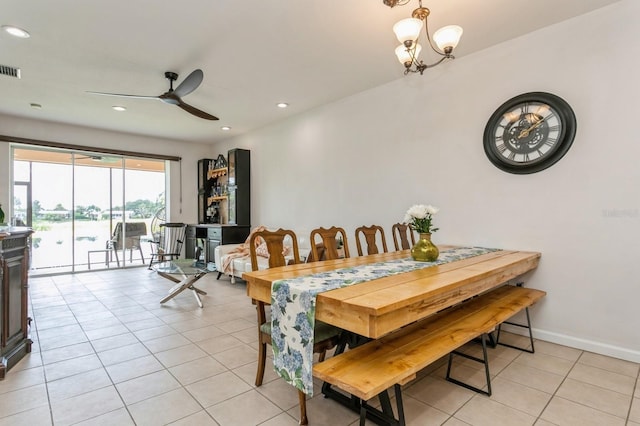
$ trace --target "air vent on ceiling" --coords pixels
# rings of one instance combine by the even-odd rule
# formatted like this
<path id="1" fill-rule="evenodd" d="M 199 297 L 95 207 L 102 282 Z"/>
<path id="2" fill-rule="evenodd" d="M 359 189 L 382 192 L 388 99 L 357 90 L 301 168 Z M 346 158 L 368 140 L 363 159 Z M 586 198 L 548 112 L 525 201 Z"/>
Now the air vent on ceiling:
<path id="1" fill-rule="evenodd" d="M 0 75 L 4 75 L 17 78 L 20 79 L 20 69 L 18 68 L 2 65 L 0 65 Z"/>

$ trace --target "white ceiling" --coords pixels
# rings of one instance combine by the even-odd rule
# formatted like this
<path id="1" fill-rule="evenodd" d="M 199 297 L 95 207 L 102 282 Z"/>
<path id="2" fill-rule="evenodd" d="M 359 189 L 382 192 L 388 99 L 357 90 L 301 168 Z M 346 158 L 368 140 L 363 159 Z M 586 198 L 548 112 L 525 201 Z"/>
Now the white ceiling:
<path id="1" fill-rule="evenodd" d="M 0 65 L 21 68 L 22 79 L 0 76 L 0 114 L 4 114 L 180 140 L 211 143 L 261 127 L 278 120 L 399 78 L 422 78 L 418 75 L 405 76 L 393 52 L 398 43 L 391 28 L 397 20 L 408 17 L 419 1 L 412 0 L 408 5 L 391 9 L 380 0 L 288 0 L 248 1 L 228 0 L 111 0 L 107 1 L 63 0 L 48 1 L 2 0 L 1 25 L 16 25 L 30 32 L 31 39 L 16 39 L 0 31 Z M 431 9 L 430 24 L 431 32 L 444 25 L 457 24 L 464 28 L 464 34 L 455 54 L 457 59 L 501 42 L 615 2 L 610 0 L 424 0 L 424 6 Z M 164 71 L 180 73 L 177 84 L 196 68 L 204 70 L 204 80 L 201 86 L 182 100 L 197 108 L 219 117 L 221 121 L 209 121 L 197 118 L 178 108 L 155 100 L 120 98 L 91 95 L 86 90 L 156 96 L 169 89 Z M 117 112 L 111 109 L 114 104 L 128 107 L 127 112 Z M 275 104 L 283 101 L 291 104 L 287 109 L 276 108 Z M 219 129 L 224 124 L 233 127 L 228 133 Z M 31 103 L 42 104 L 42 109 L 30 108 Z M 455 62 L 440 66 L 454 67 Z"/>

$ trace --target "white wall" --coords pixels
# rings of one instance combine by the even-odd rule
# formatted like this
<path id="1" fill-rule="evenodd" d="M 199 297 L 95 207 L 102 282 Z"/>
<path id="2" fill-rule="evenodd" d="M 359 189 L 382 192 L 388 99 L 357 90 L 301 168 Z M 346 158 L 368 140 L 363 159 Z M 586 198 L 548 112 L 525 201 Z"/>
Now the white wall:
<path id="1" fill-rule="evenodd" d="M 180 162 L 169 162 L 168 174 L 170 180 L 167 190 L 171 202 L 169 206 L 169 220 L 177 222 L 197 223 L 197 180 L 196 165 L 198 159 L 210 157 L 211 146 L 172 140 L 167 140 L 66 125 L 0 115 L 0 135 L 49 141 L 92 147 L 107 147 L 120 150 L 176 156 L 182 158 L 182 180 L 180 176 Z M 11 172 L 10 143 L 0 142 L 0 201 L 7 216 L 6 221 L 10 220 L 9 216 Z M 182 203 L 180 199 L 180 189 L 182 189 Z M 55 183 L 55 176 L 52 176 L 52 183 Z"/>
<path id="2" fill-rule="evenodd" d="M 635 314 L 640 296 L 636 266 L 640 253 L 640 209 L 638 196 L 640 146 L 635 129 L 638 122 L 640 32 L 637 24 L 640 2 L 627 0 L 426 71 L 424 76 L 414 75 L 317 109 L 219 145 L 217 152 L 236 147 L 252 149 L 252 223 L 306 231 L 318 226 L 344 226 L 351 236 L 356 225 L 382 224 L 390 235 L 391 224 L 401 220 L 407 208 L 414 203 L 429 203 L 442 208 L 435 221 L 441 229 L 434 237 L 435 242 L 541 251 L 541 266 L 527 277 L 527 285 L 547 291 L 549 295 L 534 309 L 533 320 L 539 338 L 640 362 L 640 332 Z M 531 91 L 548 91 L 568 100 L 577 115 L 578 129 L 573 147 L 559 163 L 544 171 L 530 175 L 509 175 L 491 165 L 482 148 L 482 132 L 491 113 L 503 102 L 518 94 Z"/>

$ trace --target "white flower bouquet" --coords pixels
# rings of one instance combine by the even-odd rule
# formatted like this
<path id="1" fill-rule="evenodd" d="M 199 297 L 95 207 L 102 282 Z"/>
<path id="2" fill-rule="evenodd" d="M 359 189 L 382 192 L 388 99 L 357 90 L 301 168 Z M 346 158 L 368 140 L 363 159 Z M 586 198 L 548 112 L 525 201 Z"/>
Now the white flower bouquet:
<path id="1" fill-rule="evenodd" d="M 433 217 L 439 210 L 439 209 L 430 205 L 425 205 L 421 204 L 419 205 L 414 205 L 408 209 L 405 215 L 404 222 L 410 225 L 411 228 L 420 233 L 426 233 L 430 234 L 437 231 L 440 228 L 434 228 L 432 223 Z"/>

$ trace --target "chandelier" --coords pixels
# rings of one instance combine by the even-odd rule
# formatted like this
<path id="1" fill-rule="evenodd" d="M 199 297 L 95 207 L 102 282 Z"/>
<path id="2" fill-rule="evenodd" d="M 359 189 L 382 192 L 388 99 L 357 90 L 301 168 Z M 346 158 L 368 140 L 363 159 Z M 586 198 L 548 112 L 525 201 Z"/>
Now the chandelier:
<path id="1" fill-rule="evenodd" d="M 419 0 L 419 7 L 412 12 L 412 17 L 404 19 L 398 22 L 393 26 L 393 30 L 401 44 L 395 49 L 395 53 L 400 63 L 404 65 L 405 69 L 404 74 L 408 74 L 410 72 L 423 74 L 425 69 L 434 67 L 447 59 L 454 59 L 453 50 L 459 42 L 463 32 L 462 27 L 455 25 L 449 25 L 441 28 L 434 33 L 432 38 L 429 34 L 427 19 L 430 13 L 429 9 L 422 6 L 422 0 Z M 423 27 L 425 28 L 426 38 L 431 49 L 440 56 L 439 60 L 431 64 L 425 64 L 419 57 L 422 47 L 418 42 L 418 38 Z M 411 0 L 383 0 L 384 4 L 390 7 L 406 5 Z"/>

